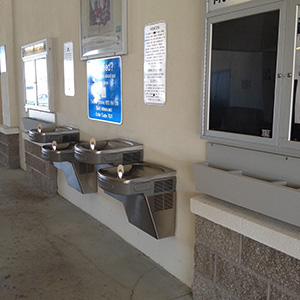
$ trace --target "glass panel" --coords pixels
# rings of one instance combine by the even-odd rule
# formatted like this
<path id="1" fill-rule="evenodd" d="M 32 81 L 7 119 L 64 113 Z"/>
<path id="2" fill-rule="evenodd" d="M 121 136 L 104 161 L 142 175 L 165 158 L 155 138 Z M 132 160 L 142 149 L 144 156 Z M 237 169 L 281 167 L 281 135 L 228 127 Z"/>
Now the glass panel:
<path id="1" fill-rule="evenodd" d="M 36 105 L 36 82 L 35 65 L 34 60 L 30 60 L 32 61 L 28 61 L 24 62 L 24 66 L 25 84 L 25 100 L 27 105 Z"/>
<path id="2" fill-rule="evenodd" d="M 298 21 L 296 24 L 296 37 L 295 62 L 294 83 L 293 104 L 293 111 L 291 120 L 292 124 L 291 129 L 291 138 L 289 138 L 293 141 L 300 141 L 300 22 L 299 9 L 298 12 Z"/>
<path id="3" fill-rule="evenodd" d="M 209 104 L 209 129 L 212 130 L 272 138 L 272 134 L 275 80 L 276 68 L 278 35 L 279 19 L 279 11 L 268 12 L 240 18 L 212 24 L 212 41 L 210 95 Z"/>
<path id="4" fill-rule="evenodd" d="M 48 90 L 47 71 L 47 63 L 46 58 L 36 59 L 36 70 L 37 78 L 38 102 L 38 106 L 41 106 L 48 107 Z"/>

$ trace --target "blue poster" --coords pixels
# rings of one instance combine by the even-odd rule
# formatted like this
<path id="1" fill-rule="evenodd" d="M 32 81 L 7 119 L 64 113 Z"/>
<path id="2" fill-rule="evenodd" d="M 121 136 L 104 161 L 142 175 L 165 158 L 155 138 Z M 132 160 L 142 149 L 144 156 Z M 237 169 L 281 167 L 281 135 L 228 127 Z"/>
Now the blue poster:
<path id="1" fill-rule="evenodd" d="M 87 76 L 88 98 L 88 116 L 90 119 L 113 123 L 118 124 L 122 124 L 122 98 L 121 57 L 116 57 L 112 58 L 96 59 L 87 61 Z"/>

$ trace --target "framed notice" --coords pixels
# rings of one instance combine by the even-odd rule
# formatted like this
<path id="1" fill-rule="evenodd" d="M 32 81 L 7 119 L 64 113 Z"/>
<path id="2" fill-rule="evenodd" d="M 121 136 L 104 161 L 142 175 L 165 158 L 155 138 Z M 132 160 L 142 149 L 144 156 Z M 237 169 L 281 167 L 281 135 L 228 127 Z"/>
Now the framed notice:
<path id="1" fill-rule="evenodd" d="M 80 6 L 80 50 L 81 60 L 127 54 L 127 0 L 79 0 Z"/>
<path id="2" fill-rule="evenodd" d="M 162 21 L 161 22 L 149 24 L 145 26 L 144 31 L 144 100 L 145 104 L 154 105 L 164 105 L 166 101 L 166 36 L 167 26 L 166 22 Z"/>
<path id="3" fill-rule="evenodd" d="M 122 124 L 122 88 L 121 57 L 116 57 L 112 58 L 96 59 L 87 61 L 87 76 L 88 98 L 88 115 L 89 119 L 101 121 L 118 124 Z"/>

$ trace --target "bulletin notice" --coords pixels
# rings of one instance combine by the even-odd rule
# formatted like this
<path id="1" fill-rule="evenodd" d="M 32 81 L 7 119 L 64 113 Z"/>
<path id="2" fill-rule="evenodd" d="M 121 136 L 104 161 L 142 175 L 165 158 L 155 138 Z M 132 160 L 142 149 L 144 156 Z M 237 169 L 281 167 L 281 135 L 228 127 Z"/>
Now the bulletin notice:
<path id="1" fill-rule="evenodd" d="M 144 31 L 144 100 L 145 104 L 154 105 L 164 105 L 166 101 L 166 32 L 167 26 L 166 22 L 163 21 L 159 22 L 146 25 Z"/>

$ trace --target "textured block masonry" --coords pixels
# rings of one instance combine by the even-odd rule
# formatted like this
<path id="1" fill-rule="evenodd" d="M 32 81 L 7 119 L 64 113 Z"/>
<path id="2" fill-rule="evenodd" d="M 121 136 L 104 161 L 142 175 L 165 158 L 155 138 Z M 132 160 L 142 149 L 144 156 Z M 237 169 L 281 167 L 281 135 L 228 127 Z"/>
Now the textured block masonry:
<path id="1" fill-rule="evenodd" d="M 283 253 L 255 241 L 205 219 L 196 215 L 195 224 L 196 235 L 195 252 L 195 267 L 193 287 L 192 288 L 194 300 L 215 300 L 219 299 L 230 300 L 249 300 L 253 299 L 272 300 L 300 300 L 300 261 Z"/>
<path id="2" fill-rule="evenodd" d="M 0 164 L 1 164 L 7 168 L 12 169 L 20 168 L 20 164 L 19 145 L 19 134 L 11 134 L 7 135 L 1 132 L 0 133 Z"/>
<path id="3" fill-rule="evenodd" d="M 52 162 L 47 161 L 42 158 L 41 153 L 41 147 L 38 145 L 29 141 L 25 140 L 25 153 L 26 173 L 28 178 L 34 183 L 49 194 L 53 194 L 57 193 L 57 170 L 54 166 Z"/>

